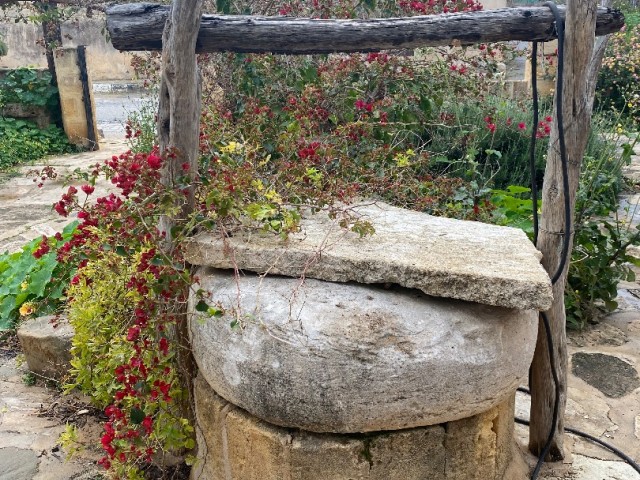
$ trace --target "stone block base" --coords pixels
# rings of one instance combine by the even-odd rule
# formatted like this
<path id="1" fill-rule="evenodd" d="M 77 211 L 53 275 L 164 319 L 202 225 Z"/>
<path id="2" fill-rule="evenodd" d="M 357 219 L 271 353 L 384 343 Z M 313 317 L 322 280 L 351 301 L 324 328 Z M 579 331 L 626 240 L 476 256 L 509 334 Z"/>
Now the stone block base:
<path id="1" fill-rule="evenodd" d="M 198 448 L 198 461 L 192 472 L 192 480 L 521 480 L 514 478 L 506 478 L 505 473 L 513 455 L 514 395 L 484 413 L 468 418 L 443 424 L 402 430 L 361 434 L 322 434 L 274 426 L 259 419 L 220 398 L 200 375 L 195 382 Z"/>
<path id="2" fill-rule="evenodd" d="M 17 333 L 29 370 L 43 377 L 55 379 L 62 379 L 68 372 L 70 367 L 72 339 L 74 334 L 73 329 L 66 321 L 61 321 L 56 328 L 51 322 L 51 315 L 28 320 L 21 324 Z"/>

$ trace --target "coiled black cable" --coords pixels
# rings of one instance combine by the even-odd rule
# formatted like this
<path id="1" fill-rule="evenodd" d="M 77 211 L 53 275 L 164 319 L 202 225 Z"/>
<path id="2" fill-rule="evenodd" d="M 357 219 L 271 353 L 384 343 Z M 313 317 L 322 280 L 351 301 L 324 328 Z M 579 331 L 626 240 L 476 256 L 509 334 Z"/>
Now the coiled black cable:
<path id="1" fill-rule="evenodd" d="M 565 431 L 575 435 L 583 437 L 598 444 L 624 460 L 635 470 L 640 474 L 640 466 L 628 455 L 616 447 L 594 436 L 587 433 L 571 427 L 565 427 Z M 529 426 L 530 422 L 527 420 L 516 417 L 515 422 L 522 425 Z M 530 395 L 530 391 L 523 387 L 519 387 L 517 391 Z"/>

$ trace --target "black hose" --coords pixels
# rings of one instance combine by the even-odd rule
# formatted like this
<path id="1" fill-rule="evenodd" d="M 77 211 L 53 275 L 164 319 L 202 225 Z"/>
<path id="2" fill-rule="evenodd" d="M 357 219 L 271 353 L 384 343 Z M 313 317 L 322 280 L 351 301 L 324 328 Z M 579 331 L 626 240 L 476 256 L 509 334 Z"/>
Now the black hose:
<path id="1" fill-rule="evenodd" d="M 558 132 L 562 174 L 564 204 L 565 210 L 565 225 L 562 249 L 560 257 L 560 261 L 556 271 L 552 277 L 552 284 L 555 284 L 559 279 L 566 265 L 571 242 L 571 216 L 570 191 L 568 169 L 568 164 L 564 132 L 563 105 L 564 49 L 564 22 L 555 3 L 548 1 L 544 5 L 550 7 L 555 19 L 555 26 L 558 39 L 558 63 L 556 83 L 556 115 Z M 537 124 L 532 127 L 537 130 Z"/>
<path id="2" fill-rule="evenodd" d="M 547 440 L 539 456 L 534 470 L 531 477 L 531 480 L 536 480 L 539 474 L 541 468 L 545 461 L 545 459 L 550 450 L 556 430 L 556 426 L 558 419 L 560 402 L 559 385 L 559 381 L 555 365 L 555 357 L 553 345 L 553 341 L 549 321 L 547 316 L 544 312 L 540 312 L 540 315 L 543 320 L 546 335 L 550 367 L 554 384 L 555 394 L 551 427 Z"/>
<path id="3" fill-rule="evenodd" d="M 530 151 L 531 194 L 533 215 L 533 232 L 534 230 L 533 244 L 537 246 L 537 241 L 539 229 L 538 208 L 538 193 L 536 177 L 537 170 L 536 165 L 536 154 L 537 132 L 537 127 L 539 119 L 539 107 L 537 85 L 537 60 L 538 42 L 532 42 L 531 65 L 531 76 L 533 107 L 533 124 L 531 136 Z"/>
<path id="4" fill-rule="evenodd" d="M 585 438 L 596 443 L 615 454 L 622 459 L 640 474 L 640 465 L 636 462 L 632 458 L 616 447 L 592 435 L 577 429 L 568 426 L 564 429 L 571 434 Z M 521 425 L 530 426 L 530 421 L 517 417 L 515 417 L 515 422 Z M 523 393 L 530 395 L 530 391 L 523 387 L 519 387 L 517 390 Z"/>

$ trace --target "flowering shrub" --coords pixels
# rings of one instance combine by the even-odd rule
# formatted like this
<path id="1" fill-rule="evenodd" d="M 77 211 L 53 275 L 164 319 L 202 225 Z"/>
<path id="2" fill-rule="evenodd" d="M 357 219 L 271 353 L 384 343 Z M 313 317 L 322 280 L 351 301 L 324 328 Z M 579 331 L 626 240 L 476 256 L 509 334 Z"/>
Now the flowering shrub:
<path id="1" fill-rule="evenodd" d="M 640 14 L 626 14 L 626 25 L 624 30 L 611 35 L 598 80 L 596 100 L 599 108 L 606 110 L 612 110 L 625 113 L 625 117 L 632 121 L 636 129 L 640 123 Z"/>
<path id="2" fill-rule="evenodd" d="M 97 406 L 104 408 L 108 419 L 101 441 L 106 454 L 99 462 L 119 478 L 142 478 L 141 468 L 155 457 L 166 452 L 193 448 L 193 428 L 184 416 L 185 393 L 176 373 L 175 357 L 178 347 L 172 332 L 179 317 L 180 305 L 186 302 L 187 290 L 194 281 L 181 261 L 180 248 L 168 253 L 162 250 L 164 236 L 156 227 L 160 216 L 169 214 L 185 199 L 160 183 L 161 160 L 156 151 L 144 154 L 124 153 L 94 167 L 85 183 L 79 187 L 71 186 L 54 207 L 57 213 L 65 217 L 76 211 L 79 223 L 66 242 L 57 245 L 54 255 L 58 264 L 78 267 L 67 288 L 68 315 L 75 332 L 72 350 L 72 373 L 76 378 L 67 388 L 78 387 L 92 397 Z M 95 179 L 104 174 L 119 190 L 89 203 L 84 200 L 94 194 Z"/>

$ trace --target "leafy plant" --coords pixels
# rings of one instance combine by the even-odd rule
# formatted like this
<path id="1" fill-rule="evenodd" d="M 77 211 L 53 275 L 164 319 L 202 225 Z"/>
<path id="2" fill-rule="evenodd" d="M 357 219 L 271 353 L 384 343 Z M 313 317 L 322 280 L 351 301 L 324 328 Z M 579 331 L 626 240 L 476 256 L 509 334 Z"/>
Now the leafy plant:
<path id="1" fill-rule="evenodd" d="M 0 256 L 0 330 L 13 329 L 20 317 L 49 314 L 58 311 L 65 299 L 65 290 L 73 272 L 73 268 L 67 265 L 60 264 L 57 259 L 56 249 L 71 238 L 77 223 L 72 223 L 55 236 L 37 238 L 25 245 L 21 251 L 13 253 L 5 253 Z"/>
<path id="2" fill-rule="evenodd" d="M 8 72 L 4 78 L 0 79 L 0 105 L 10 103 L 14 103 L 52 108 L 58 103 L 58 89 L 51 84 L 51 75 L 49 72 L 23 67 Z"/>
<path id="3" fill-rule="evenodd" d="M 143 99 L 142 103 L 139 108 L 129 113 L 125 126 L 125 137 L 133 153 L 141 153 L 151 151 L 155 145 L 156 137 L 156 131 L 158 98 L 156 94 L 151 94 Z"/>
<path id="4" fill-rule="evenodd" d="M 0 170 L 5 170 L 15 165 L 41 159 L 47 155 L 69 153 L 77 151 L 76 147 L 69 142 L 64 132 L 53 124 L 45 129 L 39 129 L 34 123 L 24 120 L 0 117 Z"/>
<path id="5" fill-rule="evenodd" d="M 598 80 L 596 100 L 598 108 L 604 111 L 613 111 L 615 115 L 622 112 L 624 118 L 632 122 L 636 129 L 640 123 L 640 14 L 637 10 L 625 14 L 625 27 L 624 31 L 617 32 L 611 35 L 605 56 L 603 60 Z"/>
<path id="6" fill-rule="evenodd" d="M 627 253 L 627 247 L 640 244 L 640 229 L 632 228 L 618 216 L 618 197 L 622 188 L 622 167 L 629 163 L 635 142 L 631 144 L 626 143 L 618 147 L 620 138 L 616 135 L 608 144 L 593 136 L 590 143 L 597 143 L 600 148 L 591 148 L 598 156 L 585 156 L 576 203 L 574 246 L 568 278 L 565 300 L 568 326 L 581 329 L 591 322 L 595 322 L 605 313 L 616 310 L 617 284 L 622 280 L 633 281 L 635 276 L 630 264 L 640 265 L 639 260 Z"/>

